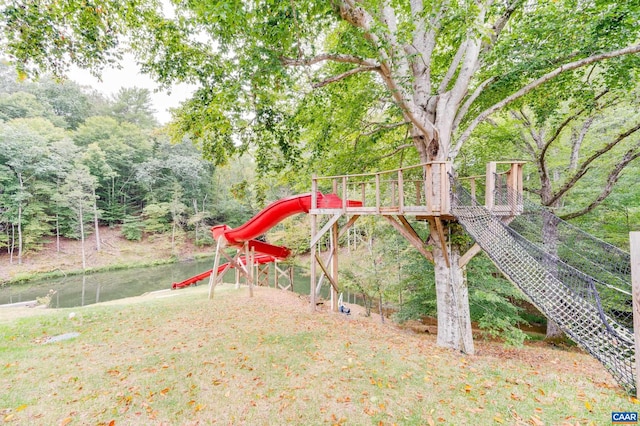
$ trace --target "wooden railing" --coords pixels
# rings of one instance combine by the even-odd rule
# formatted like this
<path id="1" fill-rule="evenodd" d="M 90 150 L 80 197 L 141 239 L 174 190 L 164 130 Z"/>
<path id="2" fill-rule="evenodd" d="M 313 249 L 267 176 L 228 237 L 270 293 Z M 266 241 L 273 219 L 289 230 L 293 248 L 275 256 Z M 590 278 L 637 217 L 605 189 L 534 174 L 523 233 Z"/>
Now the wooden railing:
<path id="1" fill-rule="evenodd" d="M 473 201 L 484 206 L 495 214 L 500 215 L 514 216 L 521 213 L 523 208 L 523 165 L 527 162 L 521 161 L 503 161 L 499 162 L 488 162 L 486 168 L 486 175 L 480 175 L 456 178 L 470 194 Z"/>
<path id="2" fill-rule="evenodd" d="M 451 163 L 443 161 L 436 161 L 398 169 L 374 173 L 321 177 L 313 176 L 312 181 L 312 214 L 322 214 L 335 212 L 335 209 L 328 209 L 318 208 L 316 197 L 317 192 L 330 193 L 335 193 L 343 200 L 342 211 L 352 214 L 385 214 L 439 216 L 450 215 L 450 181 Z M 361 201 L 362 206 L 355 207 L 347 205 L 347 200 Z"/>

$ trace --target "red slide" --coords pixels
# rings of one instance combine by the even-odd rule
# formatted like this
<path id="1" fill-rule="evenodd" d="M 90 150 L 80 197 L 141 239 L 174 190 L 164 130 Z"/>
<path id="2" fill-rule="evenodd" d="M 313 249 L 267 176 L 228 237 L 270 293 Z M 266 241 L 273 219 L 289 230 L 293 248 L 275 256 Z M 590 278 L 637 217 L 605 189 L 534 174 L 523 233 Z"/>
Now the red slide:
<path id="1" fill-rule="evenodd" d="M 172 289 L 177 289 L 184 288 L 210 277 L 213 270 L 211 269 L 209 270 L 197 275 L 180 282 L 172 284 Z M 273 256 L 267 255 L 256 255 L 254 259 L 256 263 L 261 264 L 273 262 L 277 259 Z M 217 272 L 219 274 L 223 272 L 229 265 L 232 269 L 234 266 L 227 263 L 219 266 Z M 243 255 L 239 260 L 245 265 L 245 257 Z"/>
<path id="2" fill-rule="evenodd" d="M 256 263 L 267 263 L 279 259 L 286 259 L 290 254 L 290 250 L 285 247 L 273 245 L 254 239 L 265 233 L 287 217 L 301 213 L 308 213 L 311 208 L 311 194 L 304 194 L 281 199 L 272 203 L 242 225 L 236 228 L 231 228 L 226 225 L 218 225 L 211 228 L 214 239 L 224 238 L 225 246 L 242 247 L 247 241 L 250 249 L 254 249 L 256 253 L 265 257 L 256 256 Z M 335 194 L 324 195 L 317 192 L 317 208 L 342 208 L 343 200 Z M 172 288 L 180 288 L 188 286 L 211 275 L 211 270 L 181 282 L 173 284 Z M 347 206 L 361 206 L 362 202 L 347 200 Z M 227 265 L 225 264 L 218 269 L 218 273 L 222 272 Z"/>

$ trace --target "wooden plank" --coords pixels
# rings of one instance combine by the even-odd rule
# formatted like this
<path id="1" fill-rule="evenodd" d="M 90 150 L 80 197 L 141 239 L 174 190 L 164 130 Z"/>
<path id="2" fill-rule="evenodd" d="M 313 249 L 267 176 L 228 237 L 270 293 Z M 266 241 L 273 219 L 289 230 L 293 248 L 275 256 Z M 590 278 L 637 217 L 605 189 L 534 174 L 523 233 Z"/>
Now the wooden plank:
<path id="1" fill-rule="evenodd" d="M 433 213 L 433 179 L 432 168 L 430 164 L 425 167 L 425 177 L 424 175 L 425 183 L 424 189 L 425 191 L 425 197 L 427 209 L 427 214 Z"/>
<path id="2" fill-rule="evenodd" d="M 310 245 L 315 246 L 318 242 L 321 237 L 338 221 L 342 214 L 341 212 L 335 214 L 334 215 L 322 228 L 316 235 L 316 236 L 312 238 Z"/>
<path id="3" fill-rule="evenodd" d="M 398 170 L 398 210 L 400 214 L 403 214 L 404 204 L 404 185 L 403 174 L 402 170 Z"/>
<path id="4" fill-rule="evenodd" d="M 474 245 L 461 257 L 460 258 L 458 262 L 459 267 L 461 268 L 465 267 L 472 258 L 482 251 L 481 247 L 476 243 L 474 243 Z"/>
<path id="5" fill-rule="evenodd" d="M 342 180 L 342 206 L 343 212 L 346 211 L 347 206 L 348 202 L 347 180 L 347 179 L 346 175 Z"/>
<path id="6" fill-rule="evenodd" d="M 317 188 L 318 186 L 317 177 L 314 173 L 312 176 L 312 187 L 311 196 L 312 194 L 311 201 L 311 209 L 313 210 L 317 209 Z"/>
<path id="7" fill-rule="evenodd" d="M 636 385 L 636 395 L 640 400 L 640 232 L 630 232 L 630 239 L 631 269 L 632 291 L 633 319 L 633 326 L 635 342 L 635 363 Z"/>
<path id="8" fill-rule="evenodd" d="M 419 238 L 415 238 L 403 225 L 391 216 L 383 215 L 384 218 L 403 236 L 429 261 L 433 262 L 433 258 L 432 253 L 428 251 L 426 246 L 424 244 Z"/>
<path id="9" fill-rule="evenodd" d="M 378 172 L 375 176 L 375 185 L 376 205 L 376 212 L 380 214 L 380 202 L 381 204 L 380 197 L 380 175 Z"/>
<path id="10" fill-rule="evenodd" d="M 441 213 L 445 213 L 449 211 L 447 211 L 447 202 L 450 195 L 448 189 L 447 191 L 448 185 L 448 177 L 446 171 L 446 164 L 440 164 L 439 168 L 440 178 L 440 194 L 439 201 L 440 209 L 439 209 Z"/>
<path id="11" fill-rule="evenodd" d="M 214 291 L 217 275 L 217 270 L 219 266 L 220 254 L 221 249 L 222 251 L 222 236 L 217 241 L 213 267 L 212 272 L 210 276 L 209 283 L 209 287 L 208 298 L 210 301 L 213 297 Z"/>
<path id="12" fill-rule="evenodd" d="M 348 221 L 340 230 L 338 236 L 341 237 L 351 228 L 360 216 L 361 215 L 353 215 Z"/>
<path id="13" fill-rule="evenodd" d="M 322 271 L 326 277 L 330 282 L 332 286 L 336 292 L 339 291 L 337 287 L 337 283 L 335 282 L 326 268 L 317 252 L 315 254 L 315 259 L 318 264 L 322 270 Z M 315 290 L 313 292 L 315 295 Z"/>
<path id="14" fill-rule="evenodd" d="M 337 313 L 338 309 L 338 305 L 337 301 L 338 295 L 338 247 L 338 233 L 339 231 L 337 222 L 332 225 L 331 236 L 332 255 L 331 266 L 331 270 L 333 281 L 335 284 L 334 288 L 332 291 L 332 310 Z"/>
<path id="15" fill-rule="evenodd" d="M 310 307 L 312 312 L 314 312 L 316 308 L 316 262 L 314 261 L 314 257 L 317 256 L 316 245 L 311 244 L 311 248 L 310 277 Z M 311 214 L 310 217 L 311 225 L 310 223 L 311 231 L 311 239 L 315 238 L 316 234 L 317 226 L 317 217 L 315 214 Z"/>
<path id="16" fill-rule="evenodd" d="M 436 225 L 436 229 L 438 233 L 439 238 L 442 251 L 445 258 L 446 265 L 449 269 L 450 267 L 450 262 L 447 249 L 443 226 L 440 218 L 435 216 L 434 220 Z"/>
<path id="17" fill-rule="evenodd" d="M 486 178 L 485 201 L 485 206 L 488 210 L 492 211 L 494 207 L 494 195 L 496 182 L 495 181 L 496 166 L 496 162 L 489 162 L 486 166 Z"/>

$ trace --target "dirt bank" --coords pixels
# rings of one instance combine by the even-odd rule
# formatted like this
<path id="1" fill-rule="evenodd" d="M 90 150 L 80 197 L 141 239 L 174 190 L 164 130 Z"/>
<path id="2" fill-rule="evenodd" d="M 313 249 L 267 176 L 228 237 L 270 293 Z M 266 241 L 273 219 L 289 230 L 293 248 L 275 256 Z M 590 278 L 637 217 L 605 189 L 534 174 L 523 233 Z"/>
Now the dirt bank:
<path id="1" fill-rule="evenodd" d="M 214 250 L 210 247 L 196 247 L 191 239 L 182 234 L 178 235 L 172 248 L 171 234 L 153 235 L 145 235 L 142 241 L 138 242 L 129 241 L 122 237 L 119 227 L 100 227 L 101 250 L 97 251 L 96 240 L 93 235 L 89 236 L 85 243 L 87 268 L 103 268 L 107 267 L 150 263 L 156 261 L 167 261 L 173 258 L 182 259 L 192 258 L 199 254 L 206 255 Z M 18 277 L 41 273 L 58 271 L 68 273 L 82 269 L 81 245 L 80 241 L 61 238 L 59 249 L 55 237 L 51 237 L 40 249 L 27 252 L 23 257 L 22 265 L 17 263 L 17 250 L 12 261 L 9 254 L 4 249 L 0 254 L 0 284 Z"/>

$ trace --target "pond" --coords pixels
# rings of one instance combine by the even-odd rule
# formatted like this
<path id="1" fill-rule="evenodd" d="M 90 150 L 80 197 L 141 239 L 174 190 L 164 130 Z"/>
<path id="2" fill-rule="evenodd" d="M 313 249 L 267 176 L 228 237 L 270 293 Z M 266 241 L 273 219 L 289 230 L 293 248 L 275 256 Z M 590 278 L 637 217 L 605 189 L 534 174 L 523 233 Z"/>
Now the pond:
<path id="1" fill-rule="evenodd" d="M 22 284 L 7 286 L 0 288 L 0 305 L 30 301 L 51 295 L 50 308 L 67 308 L 87 305 L 100 302 L 141 295 L 147 292 L 166 289 L 170 289 L 173 282 L 178 282 L 210 269 L 212 265 L 212 259 L 205 259 L 196 261 L 178 263 L 158 266 L 97 273 L 86 275 L 75 275 L 53 279 L 37 280 Z M 309 277 L 302 268 L 294 268 L 294 291 L 300 294 L 309 294 Z M 235 282 L 234 271 L 230 270 L 225 274 L 224 282 Z M 273 266 L 269 272 L 270 284 L 273 287 Z M 208 281 L 204 280 L 197 283 L 201 285 L 207 285 Z"/>

